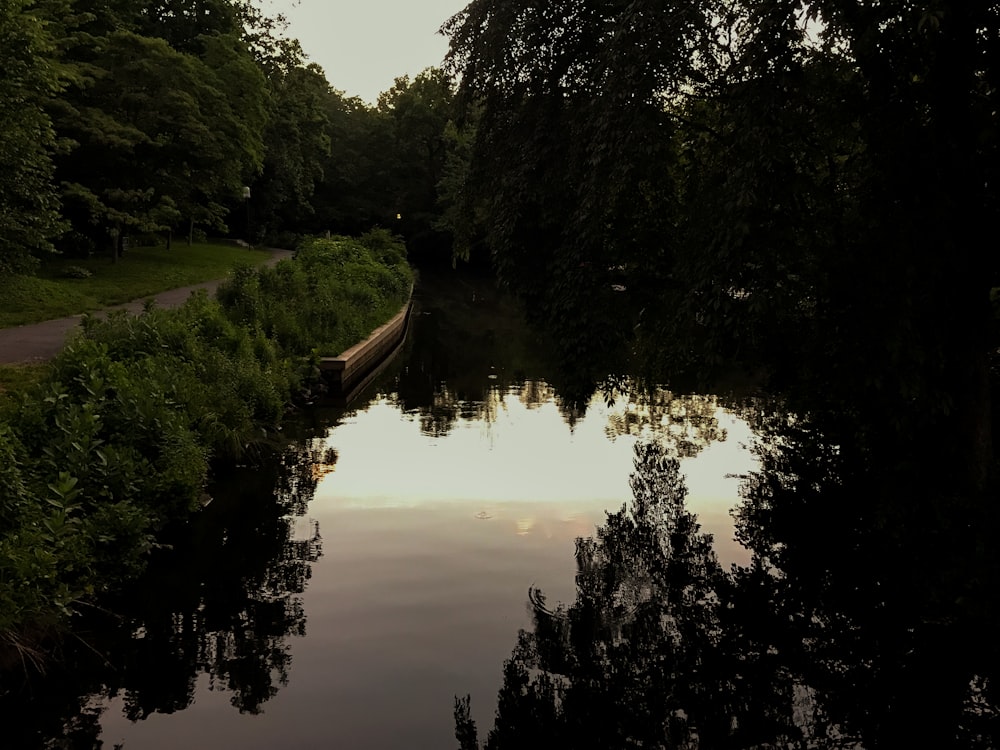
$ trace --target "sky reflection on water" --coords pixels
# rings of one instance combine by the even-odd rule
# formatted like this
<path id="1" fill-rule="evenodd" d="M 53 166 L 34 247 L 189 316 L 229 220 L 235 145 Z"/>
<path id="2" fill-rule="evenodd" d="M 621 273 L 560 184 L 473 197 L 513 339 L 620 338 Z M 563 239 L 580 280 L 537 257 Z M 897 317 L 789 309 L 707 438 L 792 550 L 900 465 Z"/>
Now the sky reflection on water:
<path id="1" fill-rule="evenodd" d="M 624 409 L 620 402 L 608 406 L 596 396 L 585 417 L 570 428 L 561 417 L 554 401 L 526 406 L 520 400 L 517 387 L 502 397 L 501 408 L 492 420 L 461 420 L 456 430 L 443 436 L 429 436 L 415 429 L 413 415 L 402 414 L 384 397 L 335 428 L 324 443 L 340 455 L 336 469 L 319 484 L 313 507 L 422 507 L 428 505 L 459 504 L 463 513 L 499 524 L 514 523 L 518 533 L 532 533 L 544 521 L 574 522 L 575 536 L 590 534 L 608 510 L 615 510 L 629 497 L 628 478 L 632 468 L 635 435 L 608 436 L 607 423 Z M 718 553 L 723 563 L 748 561 L 747 552 L 732 540 L 732 522 L 729 512 L 737 500 L 738 475 L 754 465 L 746 447 L 751 435 L 746 423 L 719 407 L 716 413 L 727 439 L 709 444 L 695 459 L 681 460 L 689 488 L 689 508 L 702 519 L 704 531 L 715 534 Z"/>
<path id="2" fill-rule="evenodd" d="M 103 719 L 104 741 L 140 748 L 202 747 L 209 738 L 213 747 L 450 747 L 454 745 L 451 707 L 455 694 L 496 695 L 501 683 L 501 668 L 520 629 L 531 623 L 526 603 L 529 586 L 543 587 L 550 602 L 572 601 L 575 589 L 574 539 L 589 534 L 628 499 L 636 434 L 618 434 L 608 426 L 620 422 L 628 406 L 595 398 L 587 414 L 570 428 L 551 397 L 525 403 L 521 386 L 494 393 L 487 411 L 468 403 L 466 411 L 484 418 L 458 418 L 447 433 L 427 434 L 417 413 L 401 411 L 391 395 L 380 396 L 314 441 L 313 449 L 336 451 L 336 463 L 321 468 L 315 496 L 299 526 L 306 535 L 317 522 L 323 539 L 323 556 L 315 562 L 304 595 L 306 636 L 290 638 L 292 657 L 289 680 L 255 717 L 239 714 L 201 678 L 193 707 L 169 716 L 156 715 L 134 725 L 122 717 L 120 699 L 113 700 Z M 727 513 L 736 500 L 738 480 L 731 474 L 750 469 L 747 426 L 719 408 L 714 412 L 725 435 L 680 464 L 688 477 L 690 509 L 702 517 L 704 530 L 715 535 L 721 563 L 746 562 L 747 552 L 732 540 L 732 520 Z M 475 718 L 484 726 L 492 722 L 492 702 L 482 699 L 475 708 Z M 546 392 L 531 384 L 531 393 Z"/>

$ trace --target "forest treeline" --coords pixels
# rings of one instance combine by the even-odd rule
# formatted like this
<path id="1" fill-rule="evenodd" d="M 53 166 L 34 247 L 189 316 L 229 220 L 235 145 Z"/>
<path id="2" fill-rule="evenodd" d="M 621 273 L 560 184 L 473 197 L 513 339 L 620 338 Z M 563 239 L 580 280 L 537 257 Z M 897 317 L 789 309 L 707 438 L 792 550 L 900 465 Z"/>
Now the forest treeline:
<path id="1" fill-rule="evenodd" d="M 412 80 L 404 76 L 372 106 L 332 88 L 321 68 L 307 61 L 297 41 L 285 35 L 282 17 L 270 18 L 254 0 L 4 0 L 0 6 L 0 110 L 0 273 L 28 271 L 52 250 L 73 256 L 118 251 L 127 238 L 165 242 L 173 236 L 212 235 L 291 244 L 292 235 L 329 231 L 356 235 L 380 224 L 406 236 L 412 252 L 450 250 L 435 227 L 436 187 L 444 161 L 444 140 L 453 88 L 444 74 L 431 68 Z"/>

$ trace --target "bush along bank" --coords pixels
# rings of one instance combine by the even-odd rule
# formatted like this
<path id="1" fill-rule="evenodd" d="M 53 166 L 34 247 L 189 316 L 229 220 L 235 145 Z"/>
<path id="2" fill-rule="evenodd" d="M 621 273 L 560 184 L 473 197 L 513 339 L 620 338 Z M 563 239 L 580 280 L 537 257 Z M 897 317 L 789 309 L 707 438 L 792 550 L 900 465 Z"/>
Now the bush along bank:
<path id="1" fill-rule="evenodd" d="M 141 573 L 159 528 L 197 509 L 212 463 L 230 461 L 275 437 L 283 415 L 295 396 L 310 386 L 317 356 L 346 349 L 393 315 L 404 302 L 413 279 L 402 243 L 381 230 L 359 238 L 307 239 L 293 261 L 283 261 L 273 268 L 237 267 L 214 300 L 201 293 L 176 310 L 148 309 L 141 315 L 114 314 L 105 319 L 87 318 L 80 333 L 53 362 L 43 381 L 9 402 L 0 422 L 0 644 L 21 659 L 49 632 L 65 626 L 71 616 L 89 601 Z"/>
<path id="2" fill-rule="evenodd" d="M 301 354 L 312 352 L 322 356 L 336 356 L 367 336 L 374 328 L 390 319 L 406 300 L 413 280 L 402 243 L 385 230 L 374 230 L 355 241 L 340 237 L 308 240 L 298 248 L 295 263 L 280 263 L 272 268 L 240 267 L 218 291 L 218 297 L 231 319 L 274 340 L 282 350 Z"/>

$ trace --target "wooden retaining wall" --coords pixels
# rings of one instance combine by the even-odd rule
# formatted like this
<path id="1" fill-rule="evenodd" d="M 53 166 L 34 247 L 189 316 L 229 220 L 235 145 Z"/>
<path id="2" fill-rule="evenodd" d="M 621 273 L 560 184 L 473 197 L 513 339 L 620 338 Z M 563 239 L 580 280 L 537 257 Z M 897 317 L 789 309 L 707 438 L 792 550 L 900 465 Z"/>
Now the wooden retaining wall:
<path id="1" fill-rule="evenodd" d="M 407 302 L 391 320 L 374 330 L 369 337 L 336 357 L 323 357 L 320 361 L 320 368 L 332 391 L 343 400 L 348 401 L 375 379 L 403 345 L 408 328 L 410 311 L 412 306 L 412 287 L 411 295 Z"/>

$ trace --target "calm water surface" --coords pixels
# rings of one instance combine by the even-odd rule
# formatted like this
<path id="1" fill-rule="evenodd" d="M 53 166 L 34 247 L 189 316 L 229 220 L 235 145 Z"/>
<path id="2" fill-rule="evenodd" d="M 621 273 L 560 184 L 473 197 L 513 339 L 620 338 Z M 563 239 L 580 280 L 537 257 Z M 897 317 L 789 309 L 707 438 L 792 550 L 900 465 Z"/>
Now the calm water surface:
<path id="1" fill-rule="evenodd" d="M 750 467 L 748 426 L 709 397 L 659 393 L 653 403 L 621 397 L 610 405 L 597 396 L 583 415 L 561 408 L 558 394 L 548 384 L 534 343 L 506 305 L 487 291 L 469 288 L 468 294 L 443 306 L 425 294 L 409 350 L 371 394 L 345 411 L 317 410 L 289 428 L 303 432 L 287 471 L 300 480 L 284 480 L 288 511 L 276 526 L 282 538 L 279 557 L 302 568 L 289 585 L 273 586 L 274 574 L 264 572 L 248 590 L 254 608 L 245 606 L 218 633 L 204 627 L 188 669 L 189 706 L 151 704 L 135 722 L 135 688 L 93 698 L 105 747 L 145 748 L 454 748 L 454 696 L 476 695 L 472 714 L 481 727 L 490 727 L 504 664 L 521 628 L 529 626 L 528 590 L 540 586 L 550 602 L 574 600 L 575 539 L 589 535 L 631 497 L 628 483 L 636 440 L 661 440 L 680 453 L 689 491 L 689 507 L 714 538 L 721 563 L 747 562 L 747 552 L 734 541 L 730 509 L 736 501 L 738 474 Z M 241 678 L 241 628 L 258 635 L 254 607 L 279 600 L 286 632 L 262 640 L 266 655 L 248 680 L 267 683 L 248 687 Z M 224 555 L 228 528 L 247 496 L 244 489 L 231 498 L 219 487 L 220 497 L 205 514 Z M 205 598 L 216 585 L 203 582 L 195 613 L 214 606 Z M 175 634 L 185 629 L 180 607 L 173 615 Z M 167 637 L 165 647 L 177 650 L 178 638 Z"/>
<path id="2" fill-rule="evenodd" d="M 0 749 L 450 748 L 477 749 L 476 736 L 492 750 L 610 749 L 623 747 L 736 748 L 943 748 L 993 750 L 1000 742 L 998 507 L 952 496 L 929 464 L 912 476 L 905 462 L 876 463 L 873 456 L 894 454 L 851 442 L 872 404 L 860 403 L 849 414 L 786 410 L 746 398 L 735 414 L 716 396 L 659 390 L 591 399 L 584 409 L 551 384 L 567 381 L 546 363 L 546 347 L 527 331 L 515 309 L 482 281 L 431 276 L 419 286 L 420 307 L 406 350 L 371 390 L 348 408 L 316 405 L 289 419 L 275 457 L 219 476 L 210 505 L 182 527 L 168 530 L 142 581 L 81 617 L 46 674 L 4 674 L 0 692 Z M 736 528 L 754 555 L 733 541 Z"/>

